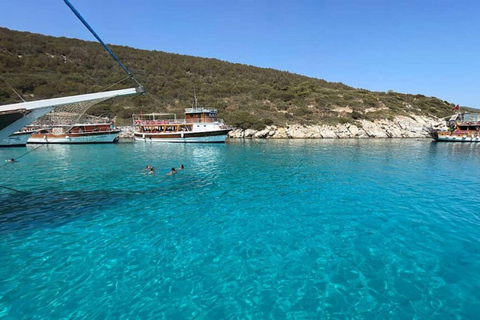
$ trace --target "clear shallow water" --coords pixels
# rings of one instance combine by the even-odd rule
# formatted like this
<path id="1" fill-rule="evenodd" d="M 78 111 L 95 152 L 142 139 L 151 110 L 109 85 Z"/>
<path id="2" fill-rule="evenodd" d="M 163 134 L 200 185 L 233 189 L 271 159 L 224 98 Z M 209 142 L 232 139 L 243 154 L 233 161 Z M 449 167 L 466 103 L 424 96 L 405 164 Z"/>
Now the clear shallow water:
<path id="1" fill-rule="evenodd" d="M 128 144 L 43 147 L 0 170 L 0 184 L 27 192 L 18 194 L 0 188 L 0 318 L 134 318 L 263 319 L 357 318 L 424 319 L 476 318 L 480 312 L 480 201 L 480 145 L 407 140 L 296 140 L 235 142 L 224 145 L 194 145 Z M 0 149 L 0 160 L 16 157 L 33 148 Z M 187 168 L 174 176 L 163 175 L 173 166 L 178 167 L 182 162 Z M 157 173 L 154 177 L 141 173 L 146 164 L 155 165 Z"/>

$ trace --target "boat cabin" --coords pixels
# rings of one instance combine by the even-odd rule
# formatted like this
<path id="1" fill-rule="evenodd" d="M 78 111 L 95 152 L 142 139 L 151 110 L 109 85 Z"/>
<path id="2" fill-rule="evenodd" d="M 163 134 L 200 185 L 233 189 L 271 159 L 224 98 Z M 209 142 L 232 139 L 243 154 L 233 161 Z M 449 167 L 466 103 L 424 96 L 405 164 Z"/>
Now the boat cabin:
<path id="1" fill-rule="evenodd" d="M 56 135 L 67 134 L 67 133 L 72 134 L 81 134 L 90 133 L 103 132 L 118 131 L 112 123 L 98 123 L 94 124 L 82 124 L 68 125 L 46 126 L 27 126 L 26 129 L 34 130 L 39 134 L 52 134 Z"/>
<path id="2" fill-rule="evenodd" d="M 217 109 L 198 108 L 189 108 L 185 109 L 185 122 L 190 123 L 209 123 L 218 122 Z"/>
<path id="3" fill-rule="evenodd" d="M 475 113 L 461 113 L 453 115 L 447 122 L 448 127 L 449 127 L 454 130 L 467 131 L 478 131 L 480 128 L 480 119 L 479 114 Z"/>

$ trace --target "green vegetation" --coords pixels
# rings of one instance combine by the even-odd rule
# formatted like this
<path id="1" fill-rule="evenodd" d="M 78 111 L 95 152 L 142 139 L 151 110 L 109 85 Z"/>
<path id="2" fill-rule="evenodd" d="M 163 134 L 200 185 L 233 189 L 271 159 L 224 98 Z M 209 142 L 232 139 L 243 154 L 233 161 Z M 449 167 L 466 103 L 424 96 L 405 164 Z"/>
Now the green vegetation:
<path id="1" fill-rule="evenodd" d="M 104 103 L 91 108 L 88 112 L 97 115 L 117 117 L 117 123 L 128 124 L 132 113 L 163 112 L 183 113 L 183 108 L 191 106 L 195 90 L 200 106 L 217 108 L 220 116 L 228 123 L 240 128 L 263 129 L 266 125 L 291 123 L 312 124 L 324 123 L 329 124 L 354 122 L 364 119 L 392 118 L 396 115 L 410 115 L 415 114 L 442 117 L 451 114 L 454 105 L 436 98 L 392 92 L 373 92 L 363 89 L 356 89 L 340 83 L 332 83 L 291 73 L 210 59 L 153 51 L 140 50 L 122 46 L 111 45 L 112 49 L 144 85 L 148 93 L 142 96 Z M 80 94 L 100 91 L 125 78 L 123 71 L 98 43 L 64 38 L 58 38 L 0 28 L 0 73 L 27 101 L 66 95 Z M 18 96 L 1 80 L 0 87 L 0 104 L 19 102 Z M 109 89 L 119 89 L 135 86 L 132 81 L 128 80 Z"/>

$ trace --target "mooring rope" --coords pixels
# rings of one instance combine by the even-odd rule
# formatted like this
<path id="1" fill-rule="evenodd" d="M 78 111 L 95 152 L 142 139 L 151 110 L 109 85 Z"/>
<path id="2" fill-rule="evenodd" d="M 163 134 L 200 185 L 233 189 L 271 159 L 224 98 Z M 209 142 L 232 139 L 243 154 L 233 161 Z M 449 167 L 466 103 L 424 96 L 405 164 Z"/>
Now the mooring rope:
<path id="1" fill-rule="evenodd" d="M 21 155 L 12 161 L 5 160 L 7 161 L 7 162 L 0 166 L 0 169 L 8 165 L 8 164 L 12 164 L 16 162 L 16 160 L 17 160 L 38 149 L 42 147 L 47 144 L 41 144 L 41 145 Z M 0 188 L 2 188 L 20 193 L 22 193 L 26 194 L 28 192 L 18 190 L 2 185 L 0 185 Z"/>
<path id="2" fill-rule="evenodd" d="M 30 150 L 27 152 L 21 155 L 15 159 L 14 159 L 15 161 L 11 162 L 7 162 L 1 166 L 0 167 L 1 168 L 9 164 L 14 163 L 15 163 L 15 162 L 16 160 L 21 158 L 30 153 L 42 147 L 47 144 L 41 144 L 40 146 L 33 148 L 35 149 Z"/>

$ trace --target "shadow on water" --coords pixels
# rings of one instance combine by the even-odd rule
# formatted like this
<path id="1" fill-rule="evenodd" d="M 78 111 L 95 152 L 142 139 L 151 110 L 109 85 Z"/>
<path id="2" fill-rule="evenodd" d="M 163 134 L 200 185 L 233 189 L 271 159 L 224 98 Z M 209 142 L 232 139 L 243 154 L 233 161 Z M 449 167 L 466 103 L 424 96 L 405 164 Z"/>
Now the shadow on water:
<path id="1" fill-rule="evenodd" d="M 121 199 L 129 195 L 118 192 L 102 191 L 81 191 L 57 192 L 33 192 L 8 194 L 0 195 L 0 233 L 16 230 L 33 229 L 45 227 L 55 227 L 67 223 L 80 217 L 99 213 L 103 209 L 114 204 Z"/>
<path id="2" fill-rule="evenodd" d="M 154 187 L 136 191 L 128 190 L 83 190 L 69 191 L 43 190 L 18 193 L 19 192 L 8 192 L 0 193 L 0 233 L 4 233 L 22 230 L 33 230 L 49 227 L 54 228 L 69 223 L 78 219 L 94 219 L 98 215 L 107 210 L 120 206 L 127 206 L 132 202 L 137 202 L 142 199 L 172 199 L 186 188 L 201 188 L 206 185 L 204 181 L 196 180 L 188 182 L 182 179 L 168 181 L 168 184 L 161 184 Z"/>

